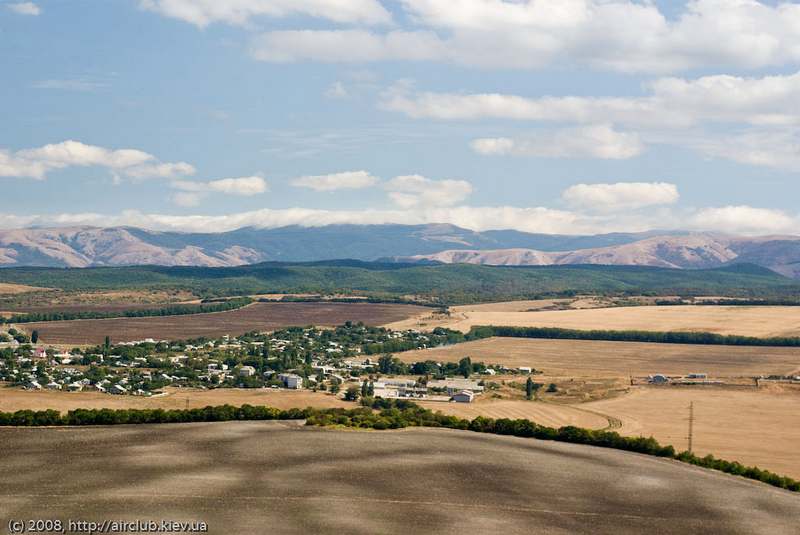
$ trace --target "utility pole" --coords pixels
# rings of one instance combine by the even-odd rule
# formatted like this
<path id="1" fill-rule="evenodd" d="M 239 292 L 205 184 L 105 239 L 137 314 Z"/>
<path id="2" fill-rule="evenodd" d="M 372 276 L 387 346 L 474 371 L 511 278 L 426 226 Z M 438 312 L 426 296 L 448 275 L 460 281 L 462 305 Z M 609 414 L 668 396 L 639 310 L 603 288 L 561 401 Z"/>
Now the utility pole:
<path id="1" fill-rule="evenodd" d="M 689 407 L 689 418 L 688 423 L 689 421 L 688 440 L 688 452 L 691 453 L 693 452 L 693 435 L 694 419 L 693 400 Z"/>

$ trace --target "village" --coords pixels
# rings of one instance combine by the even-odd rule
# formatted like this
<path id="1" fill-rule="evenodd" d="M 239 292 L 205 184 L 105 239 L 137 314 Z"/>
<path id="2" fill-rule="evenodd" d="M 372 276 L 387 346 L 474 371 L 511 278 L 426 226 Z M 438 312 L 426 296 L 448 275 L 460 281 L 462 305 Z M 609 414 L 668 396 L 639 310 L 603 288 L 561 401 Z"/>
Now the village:
<path id="1" fill-rule="evenodd" d="M 395 331 L 349 322 L 335 329 L 293 327 L 269 333 L 248 333 L 238 337 L 224 336 L 217 339 L 172 342 L 149 339 L 113 344 L 108 339 L 104 345 L 66 350 L 32 342 L 17 330 L 0 345 L 0 381 L 29 390 L 93 391 L 115 395 L 159 396 L 166 387 L 211 389 L 218 388 L 262 388 L 325 391 L 350 401 L 369 396 L 385 398 L 469 403 L 486 391 L 486 380 L 496 375 L 529 375 L 535 371 L 528 367 L 512 368 L 475 362 L 466 357 L 456 364 L 427 361 L 407 364 L 392 356 L 390 352 L 439 346 L 463 341 L 463 334 L 442 328 L 426 334 L 413 330 Z"/>

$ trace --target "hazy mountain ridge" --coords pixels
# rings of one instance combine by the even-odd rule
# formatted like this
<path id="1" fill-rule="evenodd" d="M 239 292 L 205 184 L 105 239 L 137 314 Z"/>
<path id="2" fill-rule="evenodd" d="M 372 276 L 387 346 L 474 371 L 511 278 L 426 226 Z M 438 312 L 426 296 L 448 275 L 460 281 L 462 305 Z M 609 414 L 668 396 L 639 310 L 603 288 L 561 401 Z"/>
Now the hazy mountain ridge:
<path id="1" fill-rule="evenodd" d="M 445 249 L 526 247 L 549 250 L 581 238 L 597 244 L 630 242 L 642 238 L 640 234 L 613 234 L 590 237 L 563 236 L 503 231 L 477 232 L 445 224 L 423 225 L 333 225 L 321 227 L 292 226 L 273 229 L 244 228 L 224 233 L 196 233 L 162 232 L 126 227 L 98 228 L 94 227 L 40 228 L 0 230 L 0 266 L 78 267 L 152 264 L 167 265 L 231 266 L 268 261 L 312 261 L 345 258 L 369 261 L 384 257 L 438 253 Z"/>
<path id="2" fill-rule="evenodd" d="M 686 269 L 714 268 L 732 263 L 751 263 L 765 267 L 789 277 L 800 278 L 800 237 L 760 237 L 752 238 L 732 237 L 710 233 L 695 234 L 658 236 L 644 239 L 623 245 L 567 251 L 551 252 L 528 249 L 466 250 L 448 250 L 433 254 L 393 258 L 401 262 L 423 262 L 466 263 L 492 265 L 562 265 L 581 264 L 634 265 Z"/>
<path id="3" fill-rule="evenodd" d="M 510 230 L 478 232 L 444 224 L 426 225 L 333 225 L 321 227 L 292 226 L 273 229 L 244 228 L 224 233 L 197 233 L 159 232 L 127 227 L 100 228 L 86 227 L 0 230 L 0 267 L 25 266 L 70 267 L 142 265 L 223 267 L 244 265 L 267 261 L 314 261 L 347 258 L 368 261 L 382 259 L 394 262 L 429 262 L 535 266 L 587 264 L 631 265 L 687 269 L 712 268 L 734 263 L 754 263 L 790 277 L 800 278 L 800 236 L 773 236 L 749 238 L 710 233 L 666 232 L 620 233 L 591 236 L 572 236 L 537 234 Z"/>

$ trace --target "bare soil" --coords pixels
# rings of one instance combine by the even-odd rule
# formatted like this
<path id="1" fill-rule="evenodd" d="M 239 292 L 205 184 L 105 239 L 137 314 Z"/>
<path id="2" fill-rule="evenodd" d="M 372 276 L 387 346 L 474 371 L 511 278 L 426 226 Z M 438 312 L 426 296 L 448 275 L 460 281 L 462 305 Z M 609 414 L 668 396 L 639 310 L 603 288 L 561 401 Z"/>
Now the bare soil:
<path id="1" fill-rule="evenodd" d="M 228 422 L 223 423 L 52 429 L 0 429 L 0 521 L 38 517 L 100 521 L 107 519 L 168 519 L 207 522 L 211 534 L 401 533 L 608 534 L 658 533 L 667 535 L 709 533 L 778 535 L 796 533 L 800 496 L 765 485 L 671 461 L 608 449 L 441 429 L 357 432 L 304 427 L 292 422 Z"/>
<path id="2" fill-rule="evenodd" d="M 217 337 L 225 334 L 236 335 L 255 330 L 268 331 L 289 326 L 303 326 L 307 325 L 330 326 L 342 324 L 346 321 L 363 322 L 370 325 L 379 325 L 420 314 L 424 307 L 399 304 L 348 303 L 256 303 L 234 311 L 176 316 L 135 318 L 121 318 L 30 323 L 19 325 L 26 331 L 38 330 L 42 343 L 83 345 L 101 343 L 107 335 L 115 342 L 138 340 L 147 338 L 171 340 L 205 337 Z"/>

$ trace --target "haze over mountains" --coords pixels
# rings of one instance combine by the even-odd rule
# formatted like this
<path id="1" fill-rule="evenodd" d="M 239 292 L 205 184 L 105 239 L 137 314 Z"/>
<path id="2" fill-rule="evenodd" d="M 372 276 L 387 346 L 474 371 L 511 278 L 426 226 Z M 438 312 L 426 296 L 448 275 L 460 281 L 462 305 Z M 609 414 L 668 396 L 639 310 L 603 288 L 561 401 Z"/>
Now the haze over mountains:
<path id="1" fill-rule="evenodd" d="M 270 261 L 312 261 L 347 258 L 370 261 L 468 263 L 494 265 L 541 265 L 596 264 L 653 266 L 685 269 L 717 267 L 733 263 L 754 263 L 792 278 L 800 278 L 800 236 L 739 237 L 710 233 L 668 232 L 624 233 L 583 236 L 535 234 L 509 230 L 476 232 L 451 225 L 333 225 L 321 227 L 294 226 L 271 229 L 245 228 L 229 232 L 208 234 L 152 231 L 129 227 L 96 228 L 88 227 L 0 230 L 0 267 L 28 266 L 75 267 L 155 264 L 160 265 L 231 266 Z"/>

